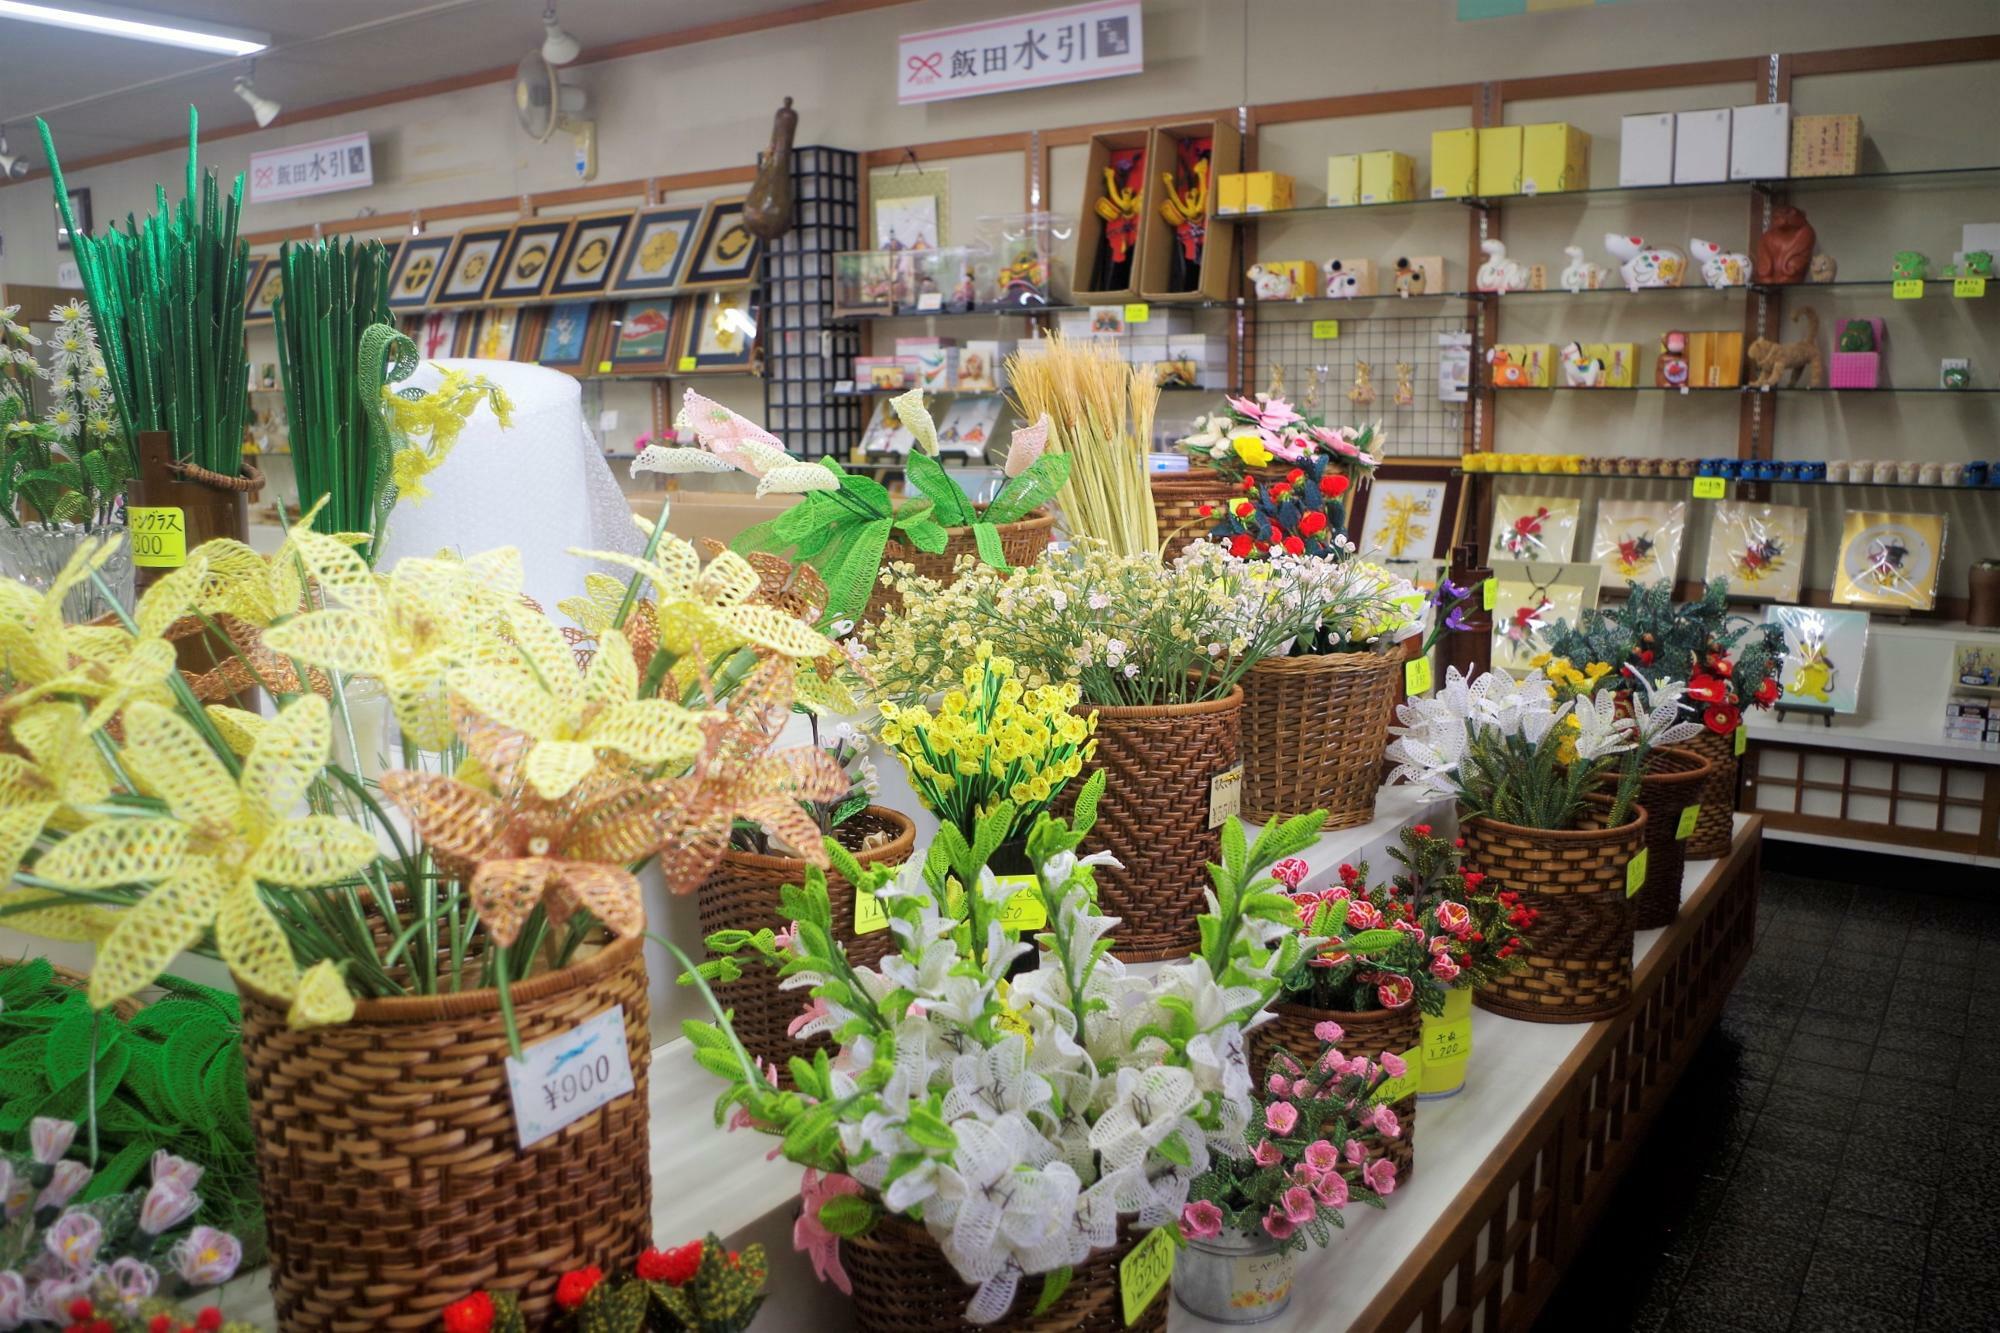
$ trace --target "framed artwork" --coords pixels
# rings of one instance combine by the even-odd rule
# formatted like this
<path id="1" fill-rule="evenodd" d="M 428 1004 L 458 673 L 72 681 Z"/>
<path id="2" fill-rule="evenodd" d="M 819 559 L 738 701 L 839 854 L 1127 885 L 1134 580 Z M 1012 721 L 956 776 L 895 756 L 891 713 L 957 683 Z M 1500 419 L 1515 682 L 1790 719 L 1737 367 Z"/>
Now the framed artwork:
<path id="1" fill-rule="evenodd" d="M 1950 689 L 1954 693 L 1990 696 L 2000 696 L 2000 644 L 1993 641 L 1960 641 L 1953 643 Z"/>
<path id="2" fill-rule="evenodd" d="M 506 306 L 492 308 L 478 312 L 474 325 L 473 341 L 468 355 L 483 360 L 514 360 L 515 342 L 522 322 L 523 312 L 519 307 Z"/>
<path id="3" fill-rule="evenodd" d="M 437 285 L 440 272 L 455 240 L 452 236 L 414 236 L 405 241 L 391 270 L 389 305 L 396 309 L 419 308 L 429 304 L 431 294 Z"/>
<path id="4" fill-rule="evenodd" d="M 658 294 L 675 288 L 687 268 L 690 251 L 705 208 L 699 204 L 653 206 L 639 211 L 619 259 L 608 292 L 615 296 Z"/>
<path id="5" fill-rule="evenodd" d="M 566 297 L 598 294 L 604 290 L 613 269 L 613 261 L 632 225 L 633 212 L 626 210 L 580 216 L 576 218 L 557 260 L 555 275 L 542 294 L 549 297 Z"/>
<path id="6" fill-rule="evenodd" d="M 945 170 L 912 170 L 909 161 L 893 169 L 871 173 L 867 186 L 874 226 L 873 249 L 890 250 L 937 248 L 945 243 L 949 206 L 949 172 Z"/>
<path id="7" fill-rule="evenodd" d="M 709 289 L 749 283 L 754 273 L 761 249 L 759 241 L 748 230 L 743 221 L 743 198 L 713 200 L 708 204 L 689 267 L 680 284 L 683 289 Z"/>
<path id="8" fill-rule="evenodd" d="M 1714 504 L 1704 578 L 1727 580 L 1730 596 L 1788 602 L 1798 601 L 1804 560 L 1808 513 L 1803 507 L 1727 502 Z"/>
<path id="9" fill-rule="evenodd" d="M 582 373 L 588 367 L 593 323 L 591 302 L 566 302 L 550 308 L 537 340 L 536 354 L 532 359 L 547 368 L 574 374 Z"/>
<path id="10" fill-rule="evenodd" d="M 1448 482 L 1444 480 L 1384 480 L 1377 478 L 1366 489 L 1366 510 L 1360 518 L 1357 546 L 1362 558 L 1391 562 L 1401 562 L 1433 558 L 1449 524 Z"/>
<path id="11" fill-rule="evenodd" d="M 988 446 L 999 428 L 1004 401 L 996 395 L 960 395 L 951 399 L 936 429 L 939 455 L 955 455 L 974 461 L 983 461 Z"/>
<path id="12" fill-rule="evenodd" d="M 247 288 L 250 294 L 246 302 L 245 323 L 266 323 L 274 320 L 275 305 L 283 290 L 283 270 L 280 258 L 272 257 L 263 261 L 255 277 L 255 283 Z"/>
<path id="13" fill-rule="evenodd" d="M 552 275 L 555 259 L 573 224 L 569 219 L 524 222 L 517 225 L 501 253 L 497 276 L 488 295 L 491 300 L 527 300 L 539 297 Z"/>
<path id="14" fill-rule="evenodd" d="M 68 189 L 69 206 L 78 226 L 86 235 L 94 231 L 90 189 L 86 187 Z M 73 249 L 71 235 L 64 223 L 61 208 L 55 208 L 55 220 L 57 245 L 60 250 Z"/>
<path id="15" fill-rule="evenodd" d="M 250 255 L 245 258 L 244 271 L 244 288 L 246 295 L 245 323 L 254 322 L 255 318 L 248 309 L 250 300 L 254 298 L 258 291 L 263 269 L 272 261 L 264 256 Z"/>
<path id="16" fill-rule="evenodd" d="M 1518 674 L 1532 669 L 1532 659 L 1548 651 L 1547 634 L 1558 622 L 1578 622 L 1585 607 L 1595 605 L 1600 577 L 1599 566 L 1586 562 L 1534 562 L 1499 559 L 1492 562 L 1495 595 L 1491 634 L 1491 665 Z"/>
<path id="17" fill-rule="evenodd" d="M 1845 513 L 1832 597 L 1836 603 L 1901 610 L 1932 610 L 1935 605 L 1946 526 L 1945 515 L 1850 510 Z"/>
<path id="18" fill-rule="evenodd" d="M 1686 503 L 1679 501 L 1664 506 L 1648 501 L 1603 500 L 1598 505 L 1591 557 L 1601 568 L 1606 582 L 1615 588 L 1629 582 L 1651 582 L 1676 576 L 1685 527 Z"/>
<path id="19" fill-rule="evenodd" d="M 611 335 L 603 356 L 615 371 L 666 370 L 676 339 L 676 297 L 660 297 L 625 302 L 618 307 L 610 325 Z"/>
<path id="20" fill-rule="evenodd" d="M 1845 714 L 1857 713 L 1859 688 L 1864 662 L 1869 620 L 1869 613 L 1797 606 L 1773 605 L 1765 609 L 1765 623 L 1778 625 L 1784 635 L 1784 645 L 1778 673 L 1781 707 L 1811 708 Z"/>
<path id="21" fill-rule="evenodd" d="M 411 335 L 423 359 L 434 360 L 457 355 L 457 344 L 461 315 L 456 311 L 445 310 L 427 312 L 419 319 L 417 332 Z"/>
<path id="22" fill-rule="evenodd" d="M 747 371 L 754 368 L 757 327 L 757 314 L 750 288 L 699 293 L 689 299 L 689 309 L 679 341 L 679 354 L 674 365 L 677 371 Z"/>
<path id="23" fill-rule="evenodd" d="M 514 227 L 510 225 L 475 229 L 459 233 L 444 267 L 444 273 L 431 302 L 438 305 L 479 303 L 485 299 L 497 271 L 502 250 L 506 247 Z"/>
<path id="24" fill-rule="evenodd" d="M 1580 500 L 1572 497 L 1553 497 L 1506 493 L 1496 496 L 1488 560 L 1518 560 L 1544 562 L 1566 562 L 1570 560 L 1580 519 Z"/>

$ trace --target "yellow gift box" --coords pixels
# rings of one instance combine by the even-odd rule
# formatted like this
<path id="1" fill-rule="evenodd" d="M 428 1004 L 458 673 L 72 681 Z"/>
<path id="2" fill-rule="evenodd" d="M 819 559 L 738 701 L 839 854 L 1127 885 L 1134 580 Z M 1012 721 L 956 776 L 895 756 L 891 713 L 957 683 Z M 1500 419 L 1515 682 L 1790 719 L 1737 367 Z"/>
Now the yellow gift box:
<path id="1" fill-rule="evenodd" d="M 1479 132 L 1471 128 L 1434 131 L 1431 140 L 1431 178 L 1430 197 L 1435 198 L 1456 198 L 1472 196 L 1478 193 Z"/>
<path id="2" fill-rule="evenodd" d="M 1400 152 L 1383 150 L 1364 153 L 1360 157 L 1360 203 L 1375 204 L 1407 201 L 1415 198 L 1415 161 L 1408 155 Z"/>
<path id="3" fill-rule="evenodd" d="M 1478 195 L 1487 197 L 1521 193 L 1524 144 L 1524 131 L 1522 126 L 1504 126 L 1478 129 Z"/>
<path id="4" fill-rule="evenodd" d="M 1583 189 L 1588 185 L 1590 136 L 1572 125 L 1558 122 L 1530 125 L 1522 129 L 1522 157 L 1519 191 L 1528 194 L 1547 193 Z"/>
<path id="5" fill-rule="evenodd" d="M 1637 344 L 1629 342 L 1614 343 L 1591 343 L 1582 345 L 1586 357 L 1600 360 L 1606 368 L 1603 387 L 1618 388 L 1630 388 L 1636 384 Z"/>
<path id="6" fill-rule="evenodd" d="M 1217 177 L 1215 183 L 1215 210 L 1218 214 L 1241 213 L 1244 209 L 1244 189 L 1245 177 L 1240 173 L 1226 173 Z"/>
<path id="7" fill-rule="evenodd" d="M 1361 182 L 1362 156 L 1358 154 L 1332 155 L 1327 160 L 1327 205 L 1332 206 L 1351 206 L 1361 202 Z"/>
<path id="8" fill-rule="evenodd" d="M 1243 211 L 1250 213 L 1287 209 L 1293 206 L 1293 178 L 1287 174 L 1272 172 L 1243 173 Z"/>

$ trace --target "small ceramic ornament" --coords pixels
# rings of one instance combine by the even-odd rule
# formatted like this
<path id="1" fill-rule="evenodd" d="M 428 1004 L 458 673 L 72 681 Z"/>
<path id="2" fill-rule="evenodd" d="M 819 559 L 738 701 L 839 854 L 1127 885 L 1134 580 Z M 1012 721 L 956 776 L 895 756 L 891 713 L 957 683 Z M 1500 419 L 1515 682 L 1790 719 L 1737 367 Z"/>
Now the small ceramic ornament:
<path id="1" fill-rule="evenodd" d="M 1658 388 L 1685 388 L 1689 382 L 1691 371 L 1688 354 L 1688 336 L 1684 331 L 1670 330 L 1662 337 L 1655 369 L 1655 383 Z"/>
<path id="2" fill-rule="evenodd" d="M 1393 290 L 1400 299 L 1425 294 L 1428 280 L 1424 266 L 1408 257 L 1399 257 L 1395 262 L 1393 274 Z"/>
<path id="3" fill-rule="evenodd" d="M 1603 358 L 1587 356 L 1580 342 L 1571 341 L 1561 349 L 1560 358 L 1565 384 L 1570 387 L 1602 387 L 1606 382 L 1607 368 Z"/>
<path id="4" fill-rule="evenodd" d="M 1990 251 L 1979 250 L 1964 253 L 1958 262 L 1945 266 L 1940 275 L 1946 278 L 1970 277 L 1991 278 L 1994 274 L 1994 256 Z"/>
<path id="5" fill-rule="evenodd" d="M 1305 294 L 1297 289 L 1294 269 L 1288 265 L 1276 265 L 1254 264 L 1247 271 L 1257 299 L 1275 301 L 1302 299 Z"/>
<path id="6" fill-rule="evenodd" d="M 1836 281 L 1838 269 L 1837 261 L 1830 255 L 1823 252 L 1814 254 L 1811 260 L 1808 271 L 1809 282 L 1816 284 L 1828 284 Z"/>
<path id="7" fill-rule="evenodd" d="M 1707 285 L 1715 289 L 1747 285 L 1752 275 L 1750 256 L 1740 252 L 1725 251 L 1720 244 L 1691 237 L 1689 251 Z"/>
<path id="8" fill-rule="evenodd" d="M 1584 250 L 1579 246 L 1568 246 L 1563 249 L 1568 262 L 1560 275 L 1560 282 L 1564 290 L 1572 293 L 1599 290 L 1610 272 L 1603 266 L 1586 259 Z"/>
<path id="9" fill-rule="evenodd" d="M 1680 287 L 1687 267 L 1687 256 L 1672 246 L 1649 246 L 1643 237 L 1607 232 L 1604 241 L 1606 250 L 1620 261 L 1619 274 L 1630 292 L 1644 288 Z"/>
<path id="10" fill-rule="evenodd" d="M 1358 406 L 1365 406 L 1375 403 L 1377 393 L 1372 385 L 1372 368 L 1369 362 L 1362 360 L 1356 360 L 1353 386 L 1347 395 L 1350 402 Z"/>
<path id="11" fill-rule="evenodd" d="M 1755 271 L 1761 282 L 1772 284 L 1796 284 L 1806 277 L 1815 248 L 1816 234 L 1802 210 L 1789 205 L 1780 205 L 1772 209 L 1770 225 L 1758 238 L 1755 250 Z"/>
<path id="12" fill-rule="evenodd" d="M 1898 281 L 1923 280 L 1929 276 L 1929 261 L 1923 253 L 1910 250 L 1897 251 L 1892 260 L 1892 280 Z"/>
<path id="13" fill-rule="evenodd" d="M 1397 362 L 1396 367 L 1397 383 L 1394 395 L 1394 402 L 1397 407 L 1408 408 L 1414 405 L 1414 366 L 1408 362 Z"/>
<path id="14" fill-rule="evenodd" d="M 1480 244 L 1487 258 L 1479 267 L 1475 276 L 1475 287 L 1478 291 L 1495 293 L 1527 289 L 1529 280 L 1529 271 L 1526 265 L 1508 257 L 1505 244 L 1497 239 L 1489 239 Z"/>

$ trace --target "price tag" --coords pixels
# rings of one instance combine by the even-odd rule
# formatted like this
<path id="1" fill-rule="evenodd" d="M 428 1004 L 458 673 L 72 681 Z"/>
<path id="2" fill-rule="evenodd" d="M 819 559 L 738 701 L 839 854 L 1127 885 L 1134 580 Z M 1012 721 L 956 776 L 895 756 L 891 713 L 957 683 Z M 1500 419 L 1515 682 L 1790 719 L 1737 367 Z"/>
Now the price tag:
<path id="1" fill-rule="evenodd" d="M 133 506 L 128 511 L 134 566 L 142 568 L 180 568 L 186 564 L 186 530 L 183 510 L 177 507 L 151 507 Z"/>
<path id="2" fill-rule="evenodd" d="M 1173 1223 L 1153 1229 L 1120 1263 L 1118 1281 L 1124 1325 L 1132 1327 L 1150 1305 L 1166 1288 L 1171 1278 L 1179 1243 L 1178 1234 Z"/>
<path id="3" fill-rule="evenodd" d="M 1960 299 L 1973 298 L 1984 298 L 1987 279 L 1983 277 L 1960 277 L 1953 280 L 1953 296 Z"/>
<path id="4" fill-rule="evenodd" d="M 1694 498 L 1715 500 L 1726 498 L 1727 492 L 1727 479 L 1722 477 L 1694 477 L 1692 484 L 1692 494 Z"/>
<path id="5" fill-rule="evenodd" d="M 1747 749 L 1747 727 L 1739 724 L 1733 736 L 1733 754 L 1738 757 L 1744 755 Z"/>
<path id="6" fill-rule="evenodd" d="M 1924 297 L 1925 283 L 1923 279 L 1902 279 L 1892 282 L 1892 298 L 1896 300 L 1918 300 Z"/>
<path id="7" fill-rule="evenodd" d="M 695 356 L 681 356 L 677 363 L 677 369 L 681 374 L 697 370 L 697 362 Z"/>
<path id="8" fill-rule="evenodd" d="M 1311 338 L 1317 340 L 1330 340 L 1337 339 L 1339 335 L 1339 321 L 1336 319 L 1312 320 L 1311 329 Z"/>
<path id="9" fill-rule="evenodd" d="M 916 309 L 920 312 L 934 312 L 943 309 L 943 293 L 931 292 L 922 294 L 918 298 Z"/>
<path id="10" fill-rule="evenodd" d="M 1425 1019 L 1423 1026 L 1423 1059 L 1428 1062 L 1442 1062 L 1465 1057 L 1470 1052 L 1472 1043 L 1472 1020 L 1469 1014 L 1450 1023 Z"/>
<path id="11" fill-rule="evenodd" d="M 1490 577 L 1482 583 L 1482 592 L 1481 597 L 1483 610 L 1490 612 L 1497 608 L 1497 578 Z"/>
<path id="12" fill-rule="evenodd" d="M 613 364 L 608 360 L 603 360 L 598 363 L 597 370 L 597 374 L 610 374 L 613 369 Z"/>
<path id="13" fill-rule="evenodd" d="M 1406 1066 L 1404 1076 L 1385 1079 L 1375 1092 L 1373 1099 L 1378 1104 L 1391 1104 L 1412 1095 L 1418 1090 L 1424 1048 L 1419 1044 L 1401 1052 L 1400 1057 Z"/>
<path id="14" fill-rule="evenodd" d="M 1628 898 L 1636 894 L 1646 883 L 1649 861 L 1649 849 L 1643 847 L 1628 863 L 1626 874 L 1626 891 Z"/>
<path id="15" fill-rule="evenodd" d="M 1702 807 L 1698 803 L 1685 807 L 1680 815 L 1676 829 L 1675 839 L 1683 841 L 1691 837 L 1697 825 Z"/>
<path id="16" fill-rule="evenodd" d="M 1430 691 L 1433 682 L 1431 660 L 1427 655 L 1412 659 L 1405 664 L 1405 684 L 1406 694 L 1413 698 Z"/>
<path id="17" fill-rule="evenodd" d="M 1040 930 L 1047 926 L 1046 912 L 1040 896 L 1035 890 L 1035 877 L 1031 874 L 996 875 L 996 882 L 1002 888 L 1015 890 L 1002 907 L 999 920 L 1004 927 L 1019 931 Z"/>
<path id="18" fill-rule="evenodd" d="M 1239 814 L 1245 765 L 1241 761 L 1215 775 L 1211 782 L 1208 827 L 1212 829 L 1219 828 L 1232 816 Z"/>
<path id="19" fill-rule="evenodd" d="M 1124 306 L 1123 317 L 1126 324 L 1136 324 L 1150 322 L 1150 306 L 1146 303 L 1129 303 Z"/>
<path id="20" fill-rule="evenodd" d="M 886 910 L 871 892 L 856 888 L 853 915 L 856 935 L 878 932 L 888 928 L 889 918 Z"/>
<path id="21" fill-rule="evenodd" d="M 624 1026 L 624 1008 L 620 1004 L 581 1023 L 563 1034 L 525 1046 L 521 1058 L 508 1057 L 506 1063 L 520 1146 L 525 1149 L 619 1097 L 632 1093 L 635 1087 Z"/>

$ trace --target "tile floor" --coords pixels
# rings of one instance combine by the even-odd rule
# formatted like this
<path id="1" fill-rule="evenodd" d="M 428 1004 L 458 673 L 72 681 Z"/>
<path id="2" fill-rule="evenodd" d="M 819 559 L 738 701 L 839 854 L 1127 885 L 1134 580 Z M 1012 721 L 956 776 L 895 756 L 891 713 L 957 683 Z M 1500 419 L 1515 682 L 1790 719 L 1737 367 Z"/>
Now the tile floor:
<path id="1" fill-rule="evenodd" d="M 1537 1326 L 1537 1333 L 1660 1333 L 1933 1333 L 2000 1329 L 2000 988 L 1987 980 L 2000 966 L 2000 877 L 1984 871 L 1984 892 L 1961 868 L 1875 857 L 1799 865 L 1800 854 L 1768 842 L 1757 950 L 1716 1029 L 1695 1058 L 1642 1155 Z"/>

